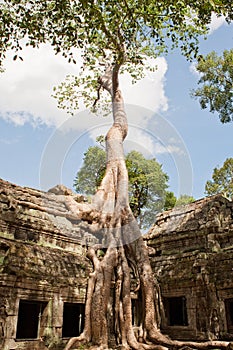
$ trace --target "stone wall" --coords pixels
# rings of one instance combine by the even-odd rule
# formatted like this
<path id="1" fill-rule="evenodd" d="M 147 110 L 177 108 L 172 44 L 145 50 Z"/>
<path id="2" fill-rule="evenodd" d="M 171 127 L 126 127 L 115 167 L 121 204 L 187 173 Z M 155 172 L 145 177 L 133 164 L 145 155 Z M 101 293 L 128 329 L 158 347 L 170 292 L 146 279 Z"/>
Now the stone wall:
<path id="1" fill-rule="evenodd" d="M 85 198 L 74 194 L 63 186 L 57 186 L 48 192 L 22 187 L 0 180 L 0 348 L 6 350 L 42 350 L 62 348 L 69 337 L 78 333 L 83 325 L 83 311 L 88 276 L 91 270 L 90 264 L 86 257 L 86 246 L 97 242 L 89 230 L 88 224 L 80 220 L 79 209 L 86 205 Z M 159 302 L 161 317 L 161 327 L 164 333 L 178 339 L 233 339 L 233 204 L 218 194 L 160 214 L 156 218 L 156 222 L 145 237 L 159 292 Z M 140 300 L 133 294 L 134 323 L 136 327 L 142 312 Z M 74 329 L 70 320 L 76 318 L 79 329 Z M 32 319 L 32 325 L 27 325 L 27 319 Z M 26 333 L 23 328 L 29 327 L 30 332 Z"/>
<path id="2" fill-rule="evenodd" d="M 158 215 L 155 223 L 145 238 L 149 247 L 152 267 L 159 284 L 163 301 L 162 326 L 163 331 L 174 338 L 187 339 L 233 339 L 233 225 L 233 204 L 220 195 L 215 195 Z M 169 311 L 169 303 L 178 302 L 182 310 L 181 299 L 185 301 L 185 310 L 181 311 L 187 313 L 187 321 L 182 323 L 182 318 L 171 322 Z M 174 311 L 174 306 L 170 305 L 170 311 Z"/>
<path id="3" fill-rule="evenodd" d="M 80 221 L 72 212 L 66 202 L 72 201 L 76 203 L 84 200 L 83 196 L 77 196 L 69 192 L 67 194 L 65 188 L 61 186 L 47 193 L 27 188 L 23 188 L 0 180 L 0 326 L 0 348 L 5 350 L 22 349 L 20 350 L 55 349 L 64 348 L 62 344 L 63 330 L 64 307 L 72 304 L 77 307 L 84 305 L 86 292 L 87 281 L 91 268 L 89 261 L 85 258 L 86 250 L 86 241 L 95 240 L 81 225 Z M 20 321 L 23 327 L 29 327 L 29 332 L 20 329 Z M 27 324 L 30 315 L 35 325 Z M 36 315 L 39 307 L 42 311 Z"/>

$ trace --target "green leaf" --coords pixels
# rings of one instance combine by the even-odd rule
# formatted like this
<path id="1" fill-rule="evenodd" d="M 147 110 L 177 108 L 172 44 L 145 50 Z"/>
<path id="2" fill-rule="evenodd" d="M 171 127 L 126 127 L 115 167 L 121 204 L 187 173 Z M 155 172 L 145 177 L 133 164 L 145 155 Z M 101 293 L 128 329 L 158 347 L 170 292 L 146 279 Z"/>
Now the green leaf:
<path id="1" fill-rule="evenodd" d="M 130 206 L 141 227 L 145 229 L 151 225 L 157 212 L 163 209 L 165 201 L 168 178 L 167 174 L 164 173 L 160 164 L 154 159 L 146 159 L 140 152 L 132 151 L 126 155 L 126 166 L 128 171 L 129 181 L 129 196 Z M 78 171 L 74 182 L 74 187 L 77 192 L 88 195 L 93 195 L 100 184 L 105 173 L 106 165 L 106 154 L 104 149 L 94 146 L 95 147 L 90 147 L 84 155 L 82 168 Z M 97 141 L 103 142 L 104 138 L 100 136 Z"/>
<path id="2" fill-rule="evenodd" d="M 233 50 L 225 50 L 222 56 L 218 56 L 215 52 L 212 52 L 207 55 L 199 60 L 196 67 L 197 71 L 201 74 L 198 83 L 201 87 L 196 89 L 192 91 L 192 96 L 198 99 L 202 109 L 209 107 L 209 111 L 213 113 L 218 113 L 220 121 L 224 124 L 233 120 Z"/>

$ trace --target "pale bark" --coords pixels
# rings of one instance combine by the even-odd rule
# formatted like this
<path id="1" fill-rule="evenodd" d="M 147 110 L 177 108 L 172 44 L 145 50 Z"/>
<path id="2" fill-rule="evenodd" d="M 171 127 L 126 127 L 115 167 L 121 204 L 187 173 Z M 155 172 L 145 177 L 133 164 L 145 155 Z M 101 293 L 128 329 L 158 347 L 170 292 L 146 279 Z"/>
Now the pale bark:
<path id="1" fill-rule="evenodd" d="M 94 349 L 107 349 L 109 345 L 108 310 L 110 302 L 114 301 L 114 331 L 117 343 L 123 349 L 133 349 L 137 350 L 150 349 L 181 348 L 186 346 L 198 349 L 215 348 L 222 349 L 229 346 L 230 342 L 205 342 L 201 343 L 173 341 L 159 331 L 160 321 L 158 310 L 156 291 L 154 287 L 154 278 L 146 246 L 141 235 L 138 225 L 129 207 L 128 194 L 128 176 L 124 159 L 123 142 L 127 134 L 127 120 L 123 101 L 118 82 L 118 72 L 120 67 L 116 65 L 112 71 L 109 68 L 100 80 L 100 85 L 112 95 L 113 124 L 106 136 L 107 160 L 106 174 L 93 200 L 93 206 L 95 213 L 95 219 L 94 228 L 102 237 L 102 247 L 107 251 L 101 259 L 97 257 L 98 246 L 89 248 L 87 257 L 92 261 L 94 271 L 90 275 L 87 294 L 85 317 L 85 326 L 83 334 L 79 337 L 70 340 L 64 350 L 69 350 L 76 342 L 89 341 Z M 130 271 L 134 271 L 135 276 L 138 280 L 141 291 L 143 306 L 143 316 L 142 327 L 139 339 L 135 336 L 132 324 L 132 311 L 130 290 L 131 284 Z M 113 283 L 115 292 L 113 299 L 110 294 L 112 283 Z"/>

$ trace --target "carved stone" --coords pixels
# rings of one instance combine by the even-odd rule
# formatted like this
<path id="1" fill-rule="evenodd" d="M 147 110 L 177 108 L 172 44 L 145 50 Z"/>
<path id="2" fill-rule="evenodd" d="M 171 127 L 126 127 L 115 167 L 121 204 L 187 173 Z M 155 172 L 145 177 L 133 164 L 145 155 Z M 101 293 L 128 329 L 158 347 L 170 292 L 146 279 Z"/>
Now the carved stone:
<path id="1" fill-rule="evenodd" d="M 72 332 L 79 334 L 83 326 L 83 314 L 88 276 L 92 268 L 86 257 L 86 246 L 97 242 L 92 234 L 87 223 L 82 222 L 80 212 L 89 206 L 83 196 L 79 196 L 60 184 L 47 192 L 22 187 L 0 180 L 0 348 L 6 350 L 20 349 L 25 350 L 62 349 Z M 160 214 L 155 219 L 155 223 L 145 237 L 148 247 L 152 266 L 157 280 L 158 304 L 162 331 L 177 339 L 233 339 L 233 204 L 219 194 Z M 135 332 L 142 312 L 140 297 L 135 291 L 132 295 L 133 300 Z M 30 332 L 24 331 L 23 327 L 31 316 Z M 71 316 L 76 317 L 75 328 L 70 321 Z M 137 288 L 136 281 L 132 281 L 132 290 Z"/>

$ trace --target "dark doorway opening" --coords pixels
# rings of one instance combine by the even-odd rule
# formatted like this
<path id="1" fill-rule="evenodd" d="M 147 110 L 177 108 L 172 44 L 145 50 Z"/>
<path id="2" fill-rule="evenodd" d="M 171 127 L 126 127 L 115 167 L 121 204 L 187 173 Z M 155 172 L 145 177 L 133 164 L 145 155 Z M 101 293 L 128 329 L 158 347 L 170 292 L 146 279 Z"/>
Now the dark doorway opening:
<path id="1" fill-rule="evenodd" d="M 138 327 L 139 327 L 142 321 L 143 317 L 143 309 L 141 299 L 131 299 L 132 311 L 132 322 L 133 326 Z"/>
<path id="2" fill-rule="evenodd" d="M 229 333 L 233 333 L 233 298 L 229 299 L 226 299 L 225 302 L 226 315 L 228 330 Z"/>
<path id="3" fill-rule="evenodd" d="M 173 297 L 165 298 L 164 301 L 165 313 L 167 320 L 169 326 L 188 326 L 188 319 L 187 315 L 186 298 L 183 296 L 179 297 Z"/>
<path id="4" fill-rule="evenodd" d="M 83 330 L 84 326 L 85 305 L 80 303 L 64 303 L 63 316 L 63 318 L 62 337 L 72 337 L 80 335 Z"/>
<path id="5" fill-rule="evenodd" d="M 34 339 L 38 338 L 38 334 L 40 323 L 41 316 L 47 304 L 46 302 L 35 301 L 21 300 L 20 300 L 19 304 L 19 308 L 17 326 L 16 339 Z"/>

